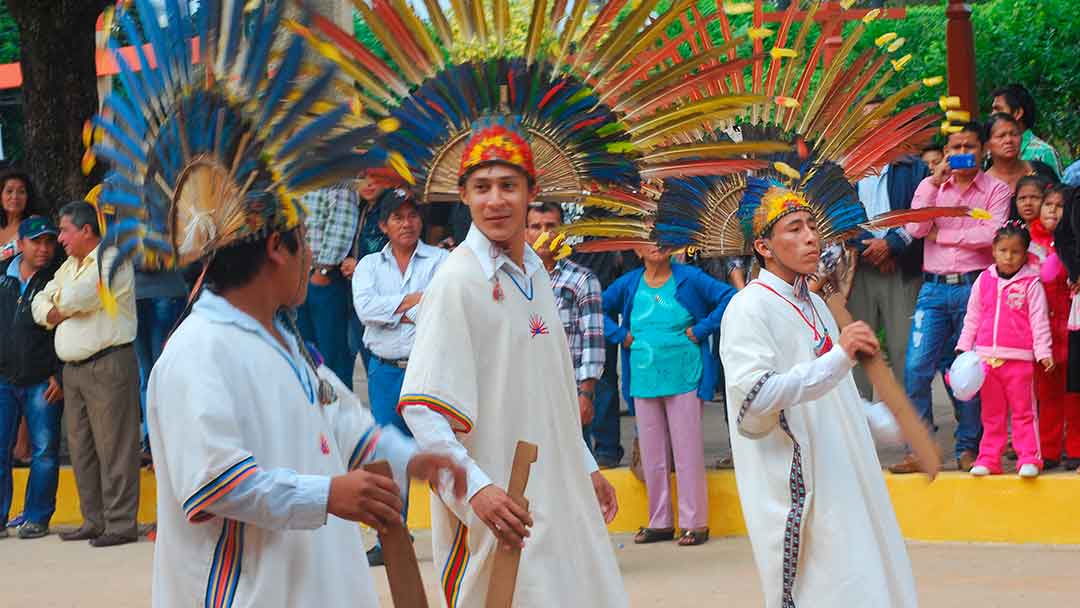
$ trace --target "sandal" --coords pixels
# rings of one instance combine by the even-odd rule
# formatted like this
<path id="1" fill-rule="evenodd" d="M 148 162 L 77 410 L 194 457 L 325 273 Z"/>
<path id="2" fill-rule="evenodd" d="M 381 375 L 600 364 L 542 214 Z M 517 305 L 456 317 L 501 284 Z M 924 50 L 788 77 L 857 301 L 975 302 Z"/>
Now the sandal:
<path id="1" fill-rule="evenodd" d="M 674 528 L 651 528 L 641 527 L 634 537 L 634 544 L 647 544 L 665 541 L 670 541 L 674 539 L 675 533 Z"/>
<path id="2" fill-rule="evenodd" d="M 677 544 L 684 547 L 689 546 L 698 546 L 706 543 L 709 539 L 709 528 L 704 528 L 699 530 L 683 530 Z"/>

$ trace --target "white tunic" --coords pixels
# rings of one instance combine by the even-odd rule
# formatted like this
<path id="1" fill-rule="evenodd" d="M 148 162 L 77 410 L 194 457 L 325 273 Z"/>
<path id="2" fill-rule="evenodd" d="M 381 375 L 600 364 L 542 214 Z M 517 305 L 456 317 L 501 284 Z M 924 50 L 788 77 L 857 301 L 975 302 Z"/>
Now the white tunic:
<path id="1" fill-rule="evenodd" d="M 791 286 L 765 270 L 756 282 L 770 286 L 787 301 L 760 285 L 751 284 L 733 298 L 724 316 L 720 334 L 720 348 L 727 379 L 727 405 L 732 426 L 731 438 L 738 490 L 768 608 L 864 606 L 878 608 L 917 606 L 917 600 L 911 567 L 887 491 L 864 408 L 850 373 L 851 363 L 838 345 L 820 358 L 815 356 L 813 333 L 789 302 L 796 303 L 809 320 L 813 318 L 810 306 L 795 299 Z M 822 299 L 811 293 L 813 304 L 835 342 L 840 332 Z"/>
<path id="2" fill-rule="evenodd" d="M 378 429 L 369 413 L 331 372 L 318 368 L 333 384 L 339 400 L 323 407 L 317 400 L 317 378 L 302 358 L 295 340 L 285 333 L 289 348 L 283 348 L 260 324 L 211 292 L 204 292 L 194 310 L 168 342 L 151 375 L 148 392 L 148 420 L 157 476 L 158 531 L 153 570 L 153 606 L 160 608 L 223 607 L 282 608 L 298 606 L 373 607 L 377 605 L 359 525 L 326 514 L 329 479 L 374 458 L 389 458 L 399 480 L 413 447 L 399 435 Z"/>
<path id="3" fill-rule="evenodd" d="M 474 225 L 466 242 L 449 256 L 426 291 L 402 391 L 401 406 L 420 446 L 428 447 L 427 441 L 438 441 L 438 434 L 413 425 L 422 419 L 408 414 L 428 408 L 445 416 L 473 462 L 497 487 L 506 488 L 518 439 L 538 444 L 538 462 L 533 463 L 526 493 L 534 523 L 522 554 L 513 605 L 518 608 L 587 607 L 594 608 L 625 607 L 628 601 L 583 454 L 580 417 L 570 353 L 547 275 L 537 259 L 527 274 L 496 252 Z M 444 601 L 449 608 L 483 608 L 497 540 L 466 503 L 445 493 L 432 499 L 434 558 Z M 499 278 L 503 296 L 500 302 L 493 297 L 494 276 Z M 493 254 L 482 264 L 476 251 Z"/>

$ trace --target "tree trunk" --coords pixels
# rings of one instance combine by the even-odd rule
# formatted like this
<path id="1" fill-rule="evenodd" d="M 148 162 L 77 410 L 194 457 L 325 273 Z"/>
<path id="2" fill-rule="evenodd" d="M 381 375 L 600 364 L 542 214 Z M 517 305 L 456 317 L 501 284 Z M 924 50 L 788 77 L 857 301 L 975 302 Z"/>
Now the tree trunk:
<path id="1" fill-rule="evenodd" d="M 92 183 L 81 171 L 80 160 L 84 151 L 81 138 L 82 126 L 98 109 L 95 56 L 95 23 L 101 12 L 113 0 L 6 0 L 7 5 L 20 30 L 20 37 L 25 123 L 25 168 L 32 176 L 44 204 L 54 210 L 70 200 L 82 199 Z"/>

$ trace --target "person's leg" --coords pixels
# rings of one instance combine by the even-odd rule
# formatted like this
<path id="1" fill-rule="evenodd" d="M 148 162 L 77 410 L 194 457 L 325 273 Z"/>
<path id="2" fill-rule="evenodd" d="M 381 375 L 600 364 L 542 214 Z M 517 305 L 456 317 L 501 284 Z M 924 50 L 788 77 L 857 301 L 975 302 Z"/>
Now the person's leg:
<path id="1" fill-rule="evenodd" d="M 635 398 L 636 416 L 642 463 L 649 503 L 649 528 L 670 529 L 674 524 L 670 493 L 670 481 L 671 465 L 669 457 L 670 445 L 664 402 L 663 398 Z"/>
<path id="2" fill-rule="evenodd" d="M 140 413 L 141 417 L 140 436 L 145 446 L 148 447 L 146 417 L 146 395 L 148 379 L 155 359 L 153 352 L 153 335 L 156 330 L 154 299 L 150 298 L 136 299 L 137 327 L 137 333 L 133 343 L 139 368 Z"/>
<path id="3" fill-rule="evenodd" d="M 605 372 L 596 384 L 593 421 L 590 429 L 596 457 L 601 466 L 618 466 L 624 455 L 624 450 L 621 444 L 620 400 L 617 375 L 618 346 L 611 346 L 606 349 Z"/>
<path id="4" fill-rule="evenodd" d="M 955 453 L 958 460 L 964 451 L 979 452 L 982 431 L 980 398 L 978 396 L 968 401 L 955 400 L 950 390 L 950 396 L 953 400 L 958 424 L 955 433 Z M 945 369 L 950 366 L 955 358 L 955 350 L 963 325 L 971 290 L 969 285 L 949 286 L 949 305 L 951 321 L 951 331 L 942 357 L 941 366 Z"/>
<path id="5" fill-rule="evenodd" d="M 348 343 L 351 360 L 355 361 L 357 357 L 364 348 L 363 341 L 363 326 L 355 310 L 351 292 L 351 282 L 347 281 L 345 284 L 349 286 L 348 309 L 349 316 L 348 323 Z M 366 370 L 366 356 L 363 362 Z"/>
<path id="6" fill-rule="evenodd" d="M 84 520 L 83 529 L 91 533 L 100 534 L 104 532 L 105 525 L 101 483 L 101 465 L 99 461 L 86 398 L 83 391 L 85 387 L 95 385 L 98 381 L 89 369 L 90 365 L 76 366 L 66 365 L 63 370 L 63 389 L 65 393 L 64 422 L 66 428 L 69 455 L 75 476 L 81 511 Z"/>
<path id="7" fill-rule="evenodd" d="M 1062 454 L 1064 427 L 1065 391 L 1065 366 L 1060 365 L 1050 372 L 1046 372 L 1040 367 L 1035 371 L 1034 380 L 1038 411 L 1038 421 L 1040 445 L 1043 458 L 1049 462 L 1060 462 Z"/>
<path id="8" fill-rule="evenodd" d="M 45 392 L 48 387 L 48 382 L 24 388 L 25 397 L 24 406 L 31 439 L 32 457 L 29 479 L 26 491 L 26 504 L 24 511 L 26 521 L 42 525 L 47 527 L 55 510 L 59 468 L 58 458 L 60 425 L 60 418 L 63 407 L 61 403 L 49 404 L 45 398 Z"/>
<path id="9" fill-rule="evenodd" d="M 946 298 L 942 291 L 945 286 L 932 283 L 924 283 L 920 289 L 913 315 L 905 357 L 904 378 L 905 391 L 919 415 L 932 430 L 937 431 L 933 419 L 931 392 L 931 384 L 934 376 L 937 372 L 938 365 L 951 323 L 946 307 Z"/>
<path id="10" fill-rule="evenodd" d="M 897 272 L 885 278 L 882 306 L 882 326 L 885 330 L 886 338 L 886 352 L 889 364 L 898 382 L 902 383 L 906 360 L 906 355 L 915 305 L 922 283 L 921 278 L 905 279 Z M 855 367 L 861 370 L 861 365 Z"/>
<path id="11" fill-rule="evenodd" d="M 369 369 L 368 390 L 369 401 L 375 421 L 381 426 L 393 426 L 397 428 L 408 436 L 412 436 L 411 432 L 398 412 L 397 407 L 404 378 L 405 370 L 397 367 L 385 364 L 374 358 Z"/>
<path id="12" fill-rule="evenodd" d="M 125 537 L 137 537 L 137 515 L 139 499 L 139 468 L 137 365 L 134 354 L 130 349 L 122 349 L 104 356 L 86 366 L 97 380 L 92 387 L 83 387 L 90 422 L 95 439 L 98 459 L 101 464 L 101 482 L 105 519 L 105 533 Z"/>
<path id="13" fill-rule="evenodd" d="M 9 512 L 11 507 L 13 492 L 12 463 L 12 454 L 18 430 L 20 408 L 17 398 L 15 387 L 5 382 L 0 382 L 0 532 L 6 531 Z"/>
<path id="14" fill-rule="evenodd" d="M 1064 429 L 1065 458 L 1070 459 L 1080 459 L 1080 394 L 1074 393 L 1065 393 L 1063 396 L 1064 405 L 1063 409 Z"/>
<path id="15" fill-rule="evenodd" d="M 340 275 L 332 276 L 330 284 L 323 286 L 310 284 L 307 301 L 309 305 L 308 312 L 311 317 L 315 337 L 314 341 L 325 360 L 326 365 L 348 386 L 352 386 L 353 359 L 349 359 L 348 336 L 347 326 L 350 313 L 348 284 Z"/>
<path id="16" fill-rule="evenodd" d="M 1035 363 L 1026 361 L 1008 361 L 1002 366 L 1011 421 L 1013 447 L 1017 453 L 1017 468 L 1027 464 L 1032 464 L 1041 469 L 1043 465 L 1039 443 L 1038 426 L 1038 419 L 1035 409 L 1032 381 Z"/>
<path id="17" fill-rule="evenodd" d="M 665 408 L 674 454 L 679 506 L 679 526 L 685 530 L 696 530 L 708 527 L 708 494 L 705 474 L 703 429 L 702 420 L 702 402 L 695 390 L 685 393 L 664 398 Z"/>
<path id="18" fill-rule="evenodd" d="M 1007 439 L 1007 394 L 1008 386 L 1002 366 L 988 369 L 980 392 L 982 404 L 982 426 L 984 430 L 975 464 L 987 467 L 991 473 L 998 474 L 1002 472 L 1001 459 Z"/>
<path id="19" fill-rule="evenodd" d="M 881 327 L 881 304 L 879 296 L 883 287 L 882 276 L 871 264 L 859 262 L 848 300 L 848 308 L 854 319 L 863 321 L 870 325 L 875 330 Z M 857 366 L 851 371 L 859 393 L 865 400 L 872 400 L 874 388 L 862 366 Z M 910 325 L 903 330 L 906 336 Z M 891 345 L 892 336 L 887 336 Z"/>

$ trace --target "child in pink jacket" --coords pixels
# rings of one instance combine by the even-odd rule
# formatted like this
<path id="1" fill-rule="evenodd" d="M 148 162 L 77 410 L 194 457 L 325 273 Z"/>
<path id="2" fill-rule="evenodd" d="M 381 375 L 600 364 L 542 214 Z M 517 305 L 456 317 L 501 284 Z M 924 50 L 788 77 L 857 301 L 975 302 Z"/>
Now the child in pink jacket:
<path id="1" fill-rule="evenodd" d="M 1042 467 L 1037 418 L 1033 396 L 1034 360 L 1038 361 L 1047 371 L 1053 368 L 1052 345 L 1045 294 L 1038 270 L 1027 264 L 1027 252 L 1032 237 L 1021 220 L 1009 220 L 995 233 L 992 250 L 995 265 L 982 272 L 972 287 L 962 332 L 957 347 L 958 351 L 975 350 L 987 364 L 986 378 L 981 389 L 983 434 L 977 460 L 970 474 L 977 476 L 1002 473 L 1001 459 L 1008 437 L 1007 415 L 1011 414 L 1013 445 L 1017 453 L 1019 474 L 1023 477 L 1036 477 Z"/>

